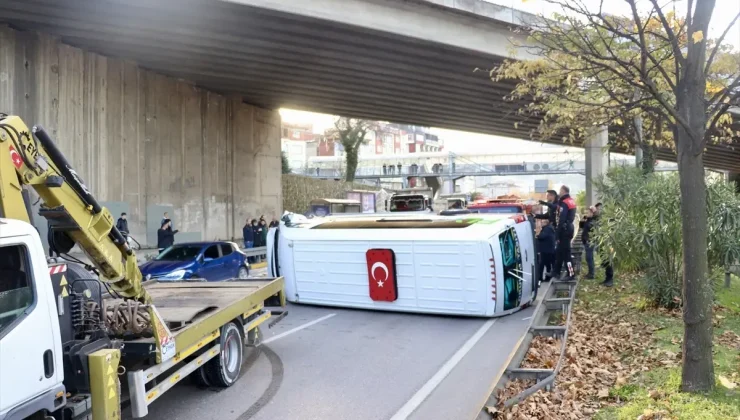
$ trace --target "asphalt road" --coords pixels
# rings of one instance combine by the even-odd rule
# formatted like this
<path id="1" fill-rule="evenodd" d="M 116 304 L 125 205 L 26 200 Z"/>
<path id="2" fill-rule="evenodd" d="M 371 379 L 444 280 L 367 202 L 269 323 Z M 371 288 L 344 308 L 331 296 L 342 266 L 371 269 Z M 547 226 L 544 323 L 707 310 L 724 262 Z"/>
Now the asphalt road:
<path id="1" fill-rule="evenodd" d="M 491 387 L 505 367 L 514 347 L 526 330 L 533 312 L 532 308 L 496 320 L 389 313 L 296 305 L 289 305 L 289 316 L 270 330 L 264 329 L 265 342 L 260 348 L 248 350 L 241 380 L 226 390 L 202 390 L 184 381 L 151 405 L 149 418 L 180 420 L 220 419 L 225 420 L 261 420 L 292 419 L 311 420 L 354 419 L 358 420 L 403 419 L 462 420 L 475 418 Z M 124 419 L 131 415 L 124 410 Z"/>

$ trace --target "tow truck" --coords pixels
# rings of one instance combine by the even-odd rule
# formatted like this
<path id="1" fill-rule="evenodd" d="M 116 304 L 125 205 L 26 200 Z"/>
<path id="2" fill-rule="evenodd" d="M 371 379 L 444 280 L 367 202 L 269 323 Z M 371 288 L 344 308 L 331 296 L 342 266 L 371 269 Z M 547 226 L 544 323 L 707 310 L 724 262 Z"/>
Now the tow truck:
<path id="1" fill-rule="evenodd" d="M 116 227 L 110 211 L 101 206 L 44 129 L 35 125 L 30 131 L 20 117 L 0 114 L 0 373 L 0 420 L 32 419 L 81 420 L 120 420 L 122 401 L 130 405 L 132 418 L 146 417 L 149 405 L 187 376 L 202 386 L 229 387 L 239 378 L 246 345 L 260 345 L 260 326 L 275 315 L 270 326 L 286 315 L 287 311 L 267 309 L 272 306 L 285 307 L 286 298 L 283 277 L 254 280 L 237 280 L 215 283 L 142 281 L 135 254 Z M 39 234 L 32 224 L 30 188 L 37 193 L 41 201 L 39 214 L 49 220 L 49 244 L 63 256 L 76 245 L 90 258 L 92 272 L 79 264 L 47 260 Z"/>

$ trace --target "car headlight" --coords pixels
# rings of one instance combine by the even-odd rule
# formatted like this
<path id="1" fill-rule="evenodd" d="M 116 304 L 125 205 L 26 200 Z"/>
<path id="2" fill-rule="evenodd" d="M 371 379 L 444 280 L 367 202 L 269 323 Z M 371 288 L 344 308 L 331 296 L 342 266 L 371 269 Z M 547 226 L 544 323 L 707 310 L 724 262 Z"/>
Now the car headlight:
<path id="1" fill-rule="evenodd" d="M 184 278 L 188 272 L 184 269 L 179 269 L 181 270 L 176 270 L 160 277 L 160 279 L 167 280 L 180 280 Z"/>

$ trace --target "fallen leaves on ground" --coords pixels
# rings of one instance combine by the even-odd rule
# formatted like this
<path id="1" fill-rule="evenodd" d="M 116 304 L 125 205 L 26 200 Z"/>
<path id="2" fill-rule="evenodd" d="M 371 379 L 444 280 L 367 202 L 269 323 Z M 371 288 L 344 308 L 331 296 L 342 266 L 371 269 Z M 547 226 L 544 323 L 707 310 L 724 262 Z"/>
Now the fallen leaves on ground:
<path id="1" fill-rule="evenodd" d="M 554 369 L 560 356 L 561 352 L 562 341 L 551 337 L 535 336 L 532 341 L 525 357 L 521 364 L 521 368 L 542 369 Z"/>
<path id="2" fill-rule="evenodd" d="M 724 387 L 731 390 L 737 388 L 738 384 L 732 381 L 726 377 L 722 375 L 719 375 L 718 378 L 723 387 Z"/>
<path id="3" fill-rule="evenodd" d="M 610 388 L 626 385 L 631 378 L 654 367 L 670 367 L 679 365 L 681 355 L 651 346 L 652 334 L 657 328 L 637 321 L 628 321 L 621 317 L 616 302 L 597 309 L 591 308 L 583 309 L 575 306 L 564 361 L 552 392 L 540 390 L 517 405 L 504 409 L 503 402 L 527 389 L 527 382 L 513 381 L 497 394 L 498 407 L 487 407 L 495 419 L 518 420 L 531 419 L 546 420 L 574 420 L 591 418 L 598 409 L 620 403 L 619 396 L 610 394 Z M 535 336 L 521 366 L 527 368 L 551 368 L 556 365 L 560 354 L 560 339 Z M 670 418 L 664 413 L 659 411 L 643 413 L 641 420 Z M 650 398 L 659 399 L 664 397 L 659 391 L 650 392 Z"/>
<path id="4" fill-rule="evenodd" d="M 658 410 L 646 409 L 641 415 L 637 417 L 637 420 L 668 420 L 671 418 L 665 410 Z"/>
<path id="5" fill-rule="evenodd" d="M 723 345 L 740 350 L 740 335 L 732 331 L 728 330 L 716 337 L 717 342 Z"/>

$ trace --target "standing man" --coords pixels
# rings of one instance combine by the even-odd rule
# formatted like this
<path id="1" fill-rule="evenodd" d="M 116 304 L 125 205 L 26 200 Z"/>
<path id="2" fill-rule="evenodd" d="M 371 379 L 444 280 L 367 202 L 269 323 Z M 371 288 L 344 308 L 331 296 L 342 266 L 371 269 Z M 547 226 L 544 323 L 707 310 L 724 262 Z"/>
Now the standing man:
<path id="1" fill-rule="evenodd" d="M 251 227 L 253 232 L 254 238 L 254 247 L 257 248 L 261 247 L 261 229 L 259 225 L 258 224 L 258 220 L 256 219 L 252 219 L 251 222 Z M 260 260 L 260 256 L 255 256 L 255 262 L 259 262 Z"/>
<path id="2" fill-rule="evenodd" d="M 612 257 L 611 252 L 607 252 L 606 247 L 602 247 L 600 251 L 601 260 L 601 265 L 605 270 L 605 281 L 600 284 L 606 287 L 613 287 L 613 268 L 611 259 Z M 597 203 L 595 207 L 597 220 L 601 218 L 602 203 Z"/>
<path id="3" fill-rule="evenodd" d="M 129 232 L 127 217 L 127 214 L 124 212 L 122 212 L 118 220 L 117 219 L 116 227 L 119 231 L 124 237 L 124 239 L 127 239 Z"/>
<path id="4" fill-rule="evenodd" d="M 554 190 L 547 190 L 547 201 L 538 201 L 542 205 L 547 206 L 548 210 L 545 214 L 540 214 L 534 215 L 535 219 L 543 219 L 548 220 L 550 225 L 555 229 L 556 227 L 556 218 L 558 206 L 557 204 L 558 200 L 558 193 Z"/>
<path id="5" fill-rule="evenodd" d="M 260 237 L 259 240 L 262 247 L 266 246 L 266 242 L 269 229 L 266 220 L 262 216 L 259 222 L 260 233 Z M 264 260 L 266 260 L 266 254 L 262 254 L 261 257 Z"/>
<path id="6" fill-rule="evenodd" d="M 574 233 L 574 223 L 577 207 L 574 199 L 570 197 L 570 191 L 568 186 L 564 185 L 560 188 L 560 197 L 558 201 L 558 208 L 556 218 L 557 247 L 556 252 L 556 260 L 554 268 L 554 278 L 559 278 L 562 269 L 564 264 L 567 274 L 563 280 L 572 280 L 575 274 L 573 271 L 571 251 L 571 243 Z"/>
<path id="7" fill-rule="evenodd" d="M 171 224 L 171 220 L 165 218 L 162 223 L 161 227 L 158 231 L 158 247 L 160 254 L 167 248 L 174 244 L 174 236 L 178 231 L 172 229 Z"/>
<path id="8" fill-rule="evenodd" d="M 539 260 L 540 266 L 537 273 L 537 281 L 547 281 L 551 280 L 553 264 L 555 260 L 556 240 L 555 230 L 549 222 L 549 220 L 544 220 L 542 228 L 537 236 L 537 251 L 539 252 L 540 256 Z"/>
<path id="9" fill-rule="evenodd" d="M 592 236 L 598 217 L 595 207 L 592 206 L 584 219 L 581 223 L 582 229 L 582 242 L 584 246 L 585 253 L 588 270 L 588 273 L 585 279 L 593 280 L 595 277 L 595 271 L 594 256 L 595 246 L 592 241 Z"/>
<path id="10" fill-rule="evenodd" d="M 252 249 L 254 246 L 254 231 L 251 224 L 250 219 L 247 219 L 245 224 L 243 228 L 244 245 L 246 249 Z M 248 262 L 253 263 L 254 261 L 254 257 L 248 257 Z"/>
<path id="11" fill-rule="evenodd" d="M 279 222 L 275 216 L 274 215 L 269 225 L 270 229 L 271 228 L 279 227 Z"/>

